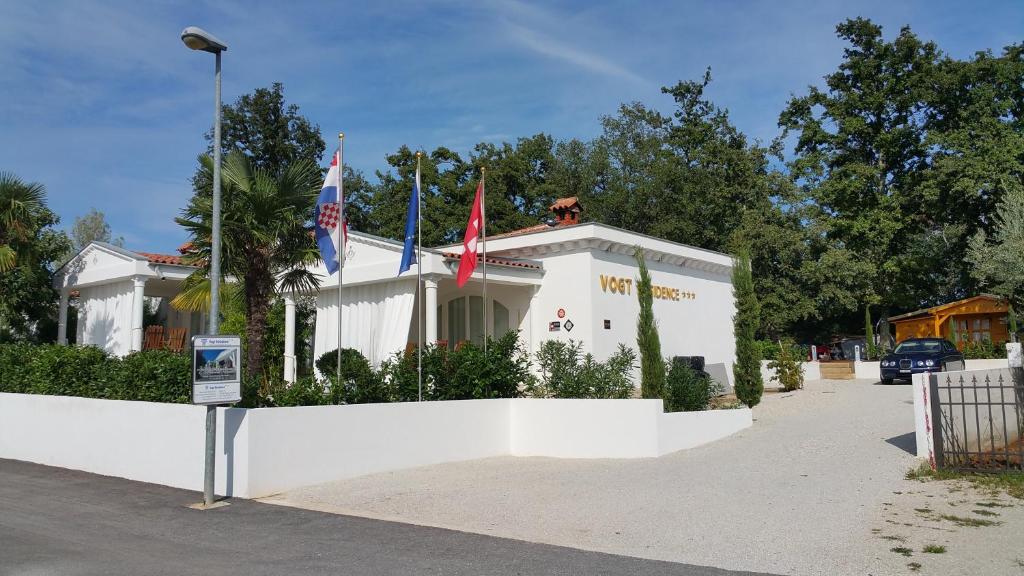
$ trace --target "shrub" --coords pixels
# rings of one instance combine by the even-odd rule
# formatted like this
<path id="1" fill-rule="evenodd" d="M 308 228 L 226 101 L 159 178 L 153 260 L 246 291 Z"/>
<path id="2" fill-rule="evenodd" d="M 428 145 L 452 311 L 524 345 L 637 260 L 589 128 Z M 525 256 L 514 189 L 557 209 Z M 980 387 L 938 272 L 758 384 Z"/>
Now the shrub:
<path id="1" fill-rule="evenodd" d="M 292 383 L 286 383 L 282 379 L 267 383 L 266 393 L 261 400 L 260 406 L 275 407 L 314 406 L 332 404 L 332 399 L 325 382 L 311 377 L 303 377 Z"/>
<path id="2" fill-rule="evenodd" d="M 774 374 L 770 380 L 778 382 L 784 391 L 791 391 L 799 389 L 803 387 L 804 375 L 804 370 L 798 359 L 794 358 L 792 354 L 792 344 L 788 342 L 780 342 L 778 345 L 778 358 L 768 363 L 768 368 L 774 370 Z"/>
<path id="3" fill-rule="evenodd" d="M 664 403 L 665 412 L 696 411 L 707 410 L 712 399 L 720 395 L 725 391 L 722 385 L 716 382 L 703 373 L 694 370 L 686 363 L 678 360 L 670 363 L 670 368 L 667 376 Z"/>
<path id="4" fill-rule="evenodd" d="M 95 398 L 178 403 L 191 402 L 190 363 L 189 355 L 162 351 L 147 351 L 133 353 L 123 358 L 115 358 L 96 347 L 15 344 L 0 346 L 0 391 L 50 395 L 62 395 Z"/>
<path id="5" fill-rule="evenodd" d="M 777 341 L 765 340 L 755 340 L 755 346 L 759 357 L 764 360 L 776 360 L 779 356 L 780 348 Z M 787 339 L 783 339 L 789 350 L 790 355 L 795 359 L 802 361 L 810 357 L 810 345 L 797 344 Z"/>
<path id="6" fill-rule="evenodd" d="M 190 377 L 191 360 L 188 354 L 159 350 L 151 350 L 129 354 L 118 361 L 112 390 L 116 390 L 116 397 L 121 399 L 159 402 L 190 403 L 192 390 Z"/>
<path id="7" fill-rule="evenodd" d="M 428 400 L 451 400 L 519 397 L 522 387 L 529 387 L 534 379 L 529 370 L 530 366 L 529 357 L 520 344 L 518 332 L 510 332 L 498 339 L 489 339 L 486 356 L 482 348 L 470 343 L 464 343 L 453 352 L 430 344 L 423 349 L 423 399 Z M 415 401 L 418 397 L 417 368 L 417 355 L 415 350 L 402 353 L 397 353 L 381 365 L 380 382 L 392 391 L 393 396 L 400 401 Z"/>
<path id="8" fill-rule="evenodd" d="M 28 353 L 20 360 L 28 364 L 24 392 L 35 394 L 75 396 L 94 398 L 127 399 L 119 392 L 123 387 L 116 380 L 118 374 L 116 370 L 117 361 L 101 349 L 89 346 L 83 347 L 63 346 L 49 344 L 28 347 Z"/>
<path id="9" fill-rule="evenodd" d="M 372 369 L 369 362 L 359 351 L 347 348 L 342 350 L 341 357 L 341 386 L 333 385 L 337 377 L 337 349 L 324 353 L 316 362 L 317 368 L 325 379 L 330 383 L 329 388 L 332 403 L 337 404 L 371 403 L 378 402 L 391 402 L 393 395 L 389 388 L 385 386 L 381 376 Z"/>
<path id="10" fill-rule="evenodd" d="M 543 343 L 537 354 L 537 359 L 541 372 L 541 379 L 530 386 L 529 393 L 536 397 L 573 398 L 630 398 L 635 390 L 630 375 L 635 367 L 636 355 L 633 350 L 620 344 L 618 352 L 603 363 L 595 361 L 592 354 L 582 354 L 582 343 L 571 340 L 567 342 L 550 340 Z"/>
<path id="11" fill-rule="evenodd" d="M 989 340 L 983 340 L 981 341 L 970 341 L 965 344 L 962 351 L 965 359 L 999 359 L 1006 358 L 1006 349 L 1005 344 L 994 344 Z"/>

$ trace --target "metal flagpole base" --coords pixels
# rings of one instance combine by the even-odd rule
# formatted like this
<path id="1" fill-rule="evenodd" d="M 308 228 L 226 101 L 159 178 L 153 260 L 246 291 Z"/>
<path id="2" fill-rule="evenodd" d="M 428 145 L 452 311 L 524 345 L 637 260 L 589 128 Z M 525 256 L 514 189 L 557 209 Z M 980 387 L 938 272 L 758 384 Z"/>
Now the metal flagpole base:
<path id="1" fill-rule="evenodd" d="M 196 503 L 188 505 L 188 508 L 198 510 L 210 510 L 227 507 L 231 503 L 225 500 L 216 501 L 209 505 L 208 505 L 203 502 Z"/>

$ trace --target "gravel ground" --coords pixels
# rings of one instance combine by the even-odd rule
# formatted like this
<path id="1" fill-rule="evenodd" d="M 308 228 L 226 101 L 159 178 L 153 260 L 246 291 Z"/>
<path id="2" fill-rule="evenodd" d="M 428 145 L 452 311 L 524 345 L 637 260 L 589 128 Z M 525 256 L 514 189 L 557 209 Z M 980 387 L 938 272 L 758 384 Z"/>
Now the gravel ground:
<path id="1" fill-rule="evenodd" d="M 440 527 L 626 555 L 741 570 L 810 575 L 903 573 L 909 560 L 889 551 L 892 542 L 883 539 L 885 509 L 901 486 L 909 490 L 904 474 L 915 466 L 911 390 L 909 385 L 882 386 L 865 381 L 809 381 L 805 389 L 793 393 L 768 394 L 754 412 L 755 426 L 719 442 L 655 459 L 623 460 L 573 460 L 503 457 L 379 474 L 289 492 L 265 501 L 301 507 Z"/>
<path id="2" fill-rule="evenodd" d="M 875 574 L 896 574 L 909 573 L 951 576 L 975 576 L 1024 575 L 1024 501 L 1009 496 L 1002 492 L 976 486 L 962 480 L 918 481 L 905 480 L 889 497 L 876 517 L 877 526 L 871 530 L 882 544 L 881 564 L 885 568 Z"/>

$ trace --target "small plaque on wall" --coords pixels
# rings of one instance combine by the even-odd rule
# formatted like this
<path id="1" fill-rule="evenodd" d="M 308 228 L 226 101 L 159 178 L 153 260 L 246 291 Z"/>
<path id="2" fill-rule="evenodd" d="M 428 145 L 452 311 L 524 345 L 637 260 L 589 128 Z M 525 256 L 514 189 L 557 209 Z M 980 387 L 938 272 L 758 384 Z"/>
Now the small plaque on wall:
<path id="1" fill-rule="evenodd" d="M 604 322 L 604 329 L 611 329 L 611 320 L 609 319 L 605 319 Z"/>
<path id="2" fill-rule="evenodd" d="M 558 321 L 553 321 L 549 323 L 549 332 L 553 332 L 562 330 L 561 329 L 561 323 Z"/>

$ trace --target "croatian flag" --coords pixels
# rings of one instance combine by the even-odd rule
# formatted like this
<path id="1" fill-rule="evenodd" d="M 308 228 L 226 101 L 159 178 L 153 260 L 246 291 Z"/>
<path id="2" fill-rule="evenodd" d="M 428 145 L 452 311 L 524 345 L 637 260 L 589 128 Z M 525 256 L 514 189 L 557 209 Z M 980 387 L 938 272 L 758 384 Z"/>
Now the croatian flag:
<path id="1" fill-rule="evenodd" d="M 316 205 L 314 215 L 316 241 L 321 255 L 329 274 L 333 274 L 338 270 L 340 261 L 338 250 L 338 234 L 343 233 L 341 251 L 343 255 L 347 238 L 347 222 L 340 226 L 341 212 L 339 205 L 339 187 L 340 180 L 339 153 L 336 151 L 332 158 L 331 164 Z"/>

